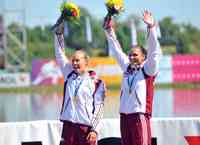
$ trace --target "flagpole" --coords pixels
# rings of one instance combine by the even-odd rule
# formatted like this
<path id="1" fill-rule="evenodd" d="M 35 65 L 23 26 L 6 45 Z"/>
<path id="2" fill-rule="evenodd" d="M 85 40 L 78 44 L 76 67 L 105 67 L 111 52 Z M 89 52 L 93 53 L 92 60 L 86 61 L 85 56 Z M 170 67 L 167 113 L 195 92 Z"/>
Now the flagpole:
<path id="1" fill-rule="evenodd" d="M 85 19 L 86 26 L 85 24 L 86 28 L 86 38 L 88 43 L 91 43 L 92 41 L 92 33 L 90 20 L 88 16 L 86 16 Z"/>
<path id="2" fill-rule="evenodd" d="M 135 24 L 133 19 L 131 19 L 130 22 L 131 36 L 131 47 L 133 47 L 137 45 L 138 44 L 137 41 L 137 34 Z"/>

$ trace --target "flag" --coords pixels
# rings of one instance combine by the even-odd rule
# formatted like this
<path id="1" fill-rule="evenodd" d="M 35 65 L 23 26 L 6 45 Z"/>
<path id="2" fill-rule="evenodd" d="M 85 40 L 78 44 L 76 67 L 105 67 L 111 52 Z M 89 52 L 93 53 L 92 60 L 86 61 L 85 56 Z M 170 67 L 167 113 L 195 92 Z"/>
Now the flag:
<path id="1" fill-rule="evenodd" d="M 132 47 L 137 45 L 137 34 L 135 24 L 132 18 L 130 22 L 131 36 L 131 45 Z"/>
<path id="2" fill-rule="evenodd" d="M 86 39 L 88 43 L 91 43 L 92 41 L 92 34 L 90 21 L 89 17 L 86 17 L 85 21 L 86 19 Z"/>
<path id="3" fill-rule="evenodd" d="M 159 24 L 158 23 L 156 29 L 157 33 L 157 37 L 160 38 L 161 38 L 161 33 Z"/>

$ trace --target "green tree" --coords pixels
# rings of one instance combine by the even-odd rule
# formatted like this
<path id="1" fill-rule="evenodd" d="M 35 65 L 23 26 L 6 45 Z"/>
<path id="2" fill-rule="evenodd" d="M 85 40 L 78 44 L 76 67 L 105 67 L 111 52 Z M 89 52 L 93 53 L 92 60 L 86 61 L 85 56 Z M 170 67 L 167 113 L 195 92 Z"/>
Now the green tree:
<path id="1" fill-rule="evenodd" d="M 90 56 L 103 56 L 107 55 L 107 46 L 104 31 L 102 27 L 103 19 L 98 19 L 87 11 L 87 9 L 81 8 L 81 16 L 79 21 L 77 25 L 70 23 L 68 25 L 69 35 L 66 39 L 66 54 L 69 55 L 77 48 L 82 48 L 89 52 Z M 200 30 L 196 27 L 191 24 L 179 24 L 175 23 L 171 17 L 165 17 L 159 22 L 161 34 L 162 36 L 160 40 L 161 46 L 166 50 L 172 47 L 175 49 L 175 52 L 184 54 L 189 53 L 191 54 L 196 53 L 200 53 Z M 31 63 L 33 59 L 40 58 L 54 58 L 54 35 L 51 31 L 50 27 L 52 26 L 48 25 L 42 28 L 41 26 L 36 26 L 32 28 L 27 27 L 27 38 L 28 52 L 29 70 L 31 67 Z M 145 45 L 146 39 L 146 31 L 142 27 L 140 19 L 136 15 L 132 14 L 123 20 L 119 20 L 118 17 L 115 20 L 116 33 L 122 47 L 125 52 L 129 51 L 131 46 L 130 20 L 134 21 L 136 26 L 138 43 L 140 45 Z M 89 17 L 91 24 L 92 33 L 93 37 L 93 41 L 89 44 L 86 40 L 85 23 L 85 17 Z M 14 23 L 9 25 L 8 29 L 19 39 L 23 39 L 20 33 L 18 33 L 19 25 L 20 24 Z M 16 55 L 18 52 L 16 44 L 15 44 L 8 40 L 10 48 L 15 51 Z"/>
<path id="2" fill-rule="evenodd" d="M 173 21 L 171 17 L 165 17 L 164 19 L 159 22 L 160 29 L 162 37 L 161 37 L 160 41 L 161 45 L 175 45 L 178 39 L 178 37 L 180 34 L 180 29 L 179 25 L 173 23 Z"/>
<path id="3" fill-rule="evenodd" d="M 191 53 L 200 53 L 200 39 L 199 41 L 200 35 L 200 31 L 197 27 L 193 26 L 190 24 L 183 24 L 182 27 L 183 31 L 182 29 L 183 33 L 182 31 L 183 35 L 181 36 L 184 37 L 184 41 L 186 41 L 188 45 L 187 48 L 188 46 L 188 51 L 186 52 Z"/>

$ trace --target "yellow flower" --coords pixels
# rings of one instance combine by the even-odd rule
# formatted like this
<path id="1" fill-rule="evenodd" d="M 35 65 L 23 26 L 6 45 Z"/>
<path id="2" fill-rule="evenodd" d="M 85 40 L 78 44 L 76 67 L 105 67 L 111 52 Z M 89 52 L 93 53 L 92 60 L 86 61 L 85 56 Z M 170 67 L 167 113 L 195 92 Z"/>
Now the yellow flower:
<path id="1" fill-rule="evenodd" d="M 73 20 L 79 18 L 80 16 L 80 11 L 79 7 L 75 4 L 71 2 L 63 2 L 60 8 L 61 12 L 64 13 L 65 18 L 69 20 Z"/>
<path id="2" fill-rule="evenodd" d="M 124 5 L 123 0 L 107 0 L 105 4 L 108 10 L 108 13 L 112 15 L 117 14 L 124 9 Z"/>
<path id="3" fill-rule="evenodd" d="M 119 7 L 123 7 L 123 0 L 107 0 L 106 3 L 106 4 L 108 7 L 112 7 L 116 6 Z"/>

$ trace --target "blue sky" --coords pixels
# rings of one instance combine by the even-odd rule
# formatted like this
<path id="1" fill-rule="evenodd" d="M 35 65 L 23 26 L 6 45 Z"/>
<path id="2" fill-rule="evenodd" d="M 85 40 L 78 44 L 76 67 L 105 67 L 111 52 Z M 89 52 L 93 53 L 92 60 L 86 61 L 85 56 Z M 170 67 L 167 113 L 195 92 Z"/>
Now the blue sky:
<path id="1" fill-rule="evenodd" d="M 141 16 L 141 12 L 144 8 L 151 10 L 157 20 L 159 20 L 166 16 L 171 16 L 175 22 L 182 23 L 182 22 L 187 23 L 191 23 L 196 26 L 200 27 L 200 14 L 199 10 L 200 2 L 199 0 L 137 0 L 139 1 L 133 0 L 124 0 L 125 6 L 125 11 L 122 15 L 122 17 L 126 17 L 129 14 L 133 13 Z M 8 0 L 0 0 L 0 12 L 6 13 L 2 9 L 3 5 L 10 10 L 17 9 L 21 9 L 25 4 L 26 18 L 25 16 L 26 24 L 32 26 L 37 24 L 42 25 L 48 23 L 54 23 L 59 14 L 59 7 L 63 0 Z M 101 18 L 106 14 L 106 10 L 104 4 L 105 0 L 69 0 L 88 9 L 90 13 L 99 18 Z M 16 16 L 21 14 L 20 12 L 16 13 L 11 12 L 6 14 L 7 21 L 16 19 L 18 20 L 22 20 L 22 17 Z"/>

